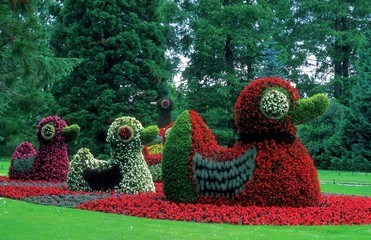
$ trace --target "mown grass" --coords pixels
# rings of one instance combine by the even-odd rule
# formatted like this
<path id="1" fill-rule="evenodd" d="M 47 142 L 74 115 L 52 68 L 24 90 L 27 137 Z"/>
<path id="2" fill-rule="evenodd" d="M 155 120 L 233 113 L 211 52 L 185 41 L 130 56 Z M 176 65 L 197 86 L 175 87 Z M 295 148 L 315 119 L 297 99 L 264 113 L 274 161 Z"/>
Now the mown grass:
<path id="1" fill-rule="evenodd" d="M 333 183 L 348 184 L 354 183 L 359 184 L 371 184 L 371 173 L 363 172 L 354 172 L 336 171 L 332 171 L 318 170 L 319 179 L 323 182 Z"/>
<path id="2" fill-rule="evenodd" d="M 156 220 L 103 213 L 48 206 L 42 206 L 9 199 L 0 199 L 0 229 L 1 227 L 0 237 L 2 240 L 19 239 L 95 239 L 172 239 L 190 239 L 194 240 L 227 239 L 239 239 L 243 240 L 254 239 L 275 239 L 279 240 L 296 239 L 369 239 L 371 232 L 371 225 L 355 226 L 327 226 L 313 227 L 297 226 L 293 227 L 289 226 L 238 226 L 226 224 L 208 224 L 172 221 Z"/>
<path id="3" fill-rule="evenodd" d="M 10 157 L 8 157 L 0 156 L 0 175 L 6 176 L 8 173 L 10 162 Z"/>
<path id="4" fill-rule="evenodd" d="M 318 170 L 319 178 L 321 182 L 321 192 L 332 193 L 345 194 L 365 196 L 371 196 L 371 173 L 361 172 L 352 172 L 334 171 L 330 171 Z"/>
<path id="5" fill-rule="evenodd" d="M 4 240 L 13 239 L 94 239 L 201 239 L 239 239 L 243 240 L 256 239 L 330 239 L 368 239 L 371 234 L 371 225 L 355 226 L 318 226 L 314 227 L 300 226 L 237 226 L 226 224 L 208 224 L 170 221 L 156 220 L 119 215 L 48 206 L 37 205 L 5 198 L 0 198 L 0 239 Z M 321 187 L 323 192 L 368 196 L 371 196 L 371 189 L 370 174 L 319 170 L 319 177 L 322 183 Z M 0 174 L 7 175 L 10 157 L 0 157 Z M 353 185 L 342 185 L 349 183 Z M 337 184 L 333 184 L 334 179 Z"/>

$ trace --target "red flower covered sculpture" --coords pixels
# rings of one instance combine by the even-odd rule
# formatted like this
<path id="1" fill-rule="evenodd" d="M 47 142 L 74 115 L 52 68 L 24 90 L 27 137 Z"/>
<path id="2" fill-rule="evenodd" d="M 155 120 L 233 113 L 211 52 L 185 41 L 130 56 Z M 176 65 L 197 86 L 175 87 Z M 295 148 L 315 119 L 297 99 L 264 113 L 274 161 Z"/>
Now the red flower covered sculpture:
<path id="1" fill-rule="evenodd" d="M 289 206 L 294 207 L 317 206 L 320 200 L 320 185 L 314 164 L 303 144 L 295 137 L 296 131 L 295 124 L 310 120 L 326 111 L 328 104 L 328 98 L 321 93 L 308 99 L 299 100 L 299 93 L 289 82 L 278 78 L 265 78 L 254 80 L 242 90 L 235 106 L 235 119 L 239 140 L 232 148 L 221 148 L 216 141 L 215 137 L 197 113 L 193 111 L 186 111 L 181 114 L 176 121 L 165 145 L 162 162 L 163 166 L 164 191 L 167 198 L 176 202 L 193 202 L 227 204 L 239 203 L 243 205 L 276 206 Z"/>
<path id="2" fill-rule="evenodd" d="M 69 168 L 69 161 L 67 151 L 67 142 L 76 138 L 80 131 L 79 126 L 75 125 L 67 126 L 66 122 L 57 116 L 49 116 L 49 117 L 42 119 L 39 123 L 36 131 L 40 146 L 36 151 L 30 142 L 22 142 L 16 149 L 12 156 L 9 171 L 9 178 L 19 180 L 37 180 L 55 182 L 62 182 L 66 181 Z"/>

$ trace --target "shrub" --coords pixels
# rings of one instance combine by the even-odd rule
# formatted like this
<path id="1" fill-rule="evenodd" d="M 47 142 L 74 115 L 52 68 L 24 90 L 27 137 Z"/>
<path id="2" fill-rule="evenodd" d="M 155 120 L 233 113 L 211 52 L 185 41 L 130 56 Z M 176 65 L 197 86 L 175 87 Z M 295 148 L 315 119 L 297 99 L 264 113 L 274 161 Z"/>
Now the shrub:
<path id="1" fill-rule="evenodd" d="M 152 176 L 154 182 L 159 182 L 163 180 L 162 173 L 162 163 L 157 163 L 159 164 L 153 165 L 148 166 Z"/>
<path id="2" fill-rule="evenodd" d="M 197 196 L 195 192 L 194 187 L 190 178 L 189 173 L 188 157 L 190 156 L 191 150 L 192 138 L 191 134 L 192 128 L 188 109 L 179 115 L 172 128 L 165 143 L 162 161 L 162 168 L 164 187 L 164 191 L 168 199 L 175 202 L 196 202 Z"/>

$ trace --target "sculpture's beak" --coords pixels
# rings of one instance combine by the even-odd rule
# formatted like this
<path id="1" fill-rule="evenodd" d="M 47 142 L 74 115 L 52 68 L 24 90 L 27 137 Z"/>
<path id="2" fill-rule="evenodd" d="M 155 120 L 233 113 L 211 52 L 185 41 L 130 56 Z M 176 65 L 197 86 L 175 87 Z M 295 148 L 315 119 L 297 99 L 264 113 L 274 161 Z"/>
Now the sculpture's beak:
<path id="1" fill-rule="evenodd" d="M 150 125 L 152 126 L 149 126 L 140 130 L 140 136 L 142 144 L 148 144 L 155 140 L 156 136 L 159 134 L 159 130 L 158 126 L 154 125 Z"/>
<path id="2" fill-rule="evenodd" d="M 300 99 L 296 102 L 295 106 L 295 110 L 291 113 L 293 123 L 297 125 L 298 124 L 304 123 L 310 121 L 326 112 L 329 106 L 329 100 L 327 96 L 323 94 L 318 94 L 306 99 Z"/>
<path id="3" fill-rule="evenodd" d="M 74 125 L 64 127 L 61 132 L 66 142 L 69 142 L 74 140 L 79 136 L 80 132 L 80 127 L 76 124 L 72 124 Z"/>

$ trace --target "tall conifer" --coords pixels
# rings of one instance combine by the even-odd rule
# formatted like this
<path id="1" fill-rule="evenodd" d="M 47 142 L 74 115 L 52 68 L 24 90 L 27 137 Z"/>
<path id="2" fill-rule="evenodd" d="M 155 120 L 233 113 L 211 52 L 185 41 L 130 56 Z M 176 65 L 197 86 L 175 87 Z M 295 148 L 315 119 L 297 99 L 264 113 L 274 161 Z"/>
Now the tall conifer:
<path id="1" fill-rule="evenodd" d="M 81 126 L 82 130 L 79 144 L 102 153 L 108 127 L 114 118 L 120 115 L 126 115 L 136 117 L 145 125 L 155 122 L 157 112 L 149 103 L 157 98 L 163 96 L 169 75 L 167 62 L 165 58 L 166 27 L 161 24 L 158 8 L 161 1 L 157 0 L 120 0 L 116 1 L 104 0 L 66 0 L 58 18 L 59 25 L 56 29 L 52 42 L 60 56 L 77 57 L 84 59 L 83 63 L 66 79 L 56 88 L 54 93 L 59 105 L 58 114 Z"/>

